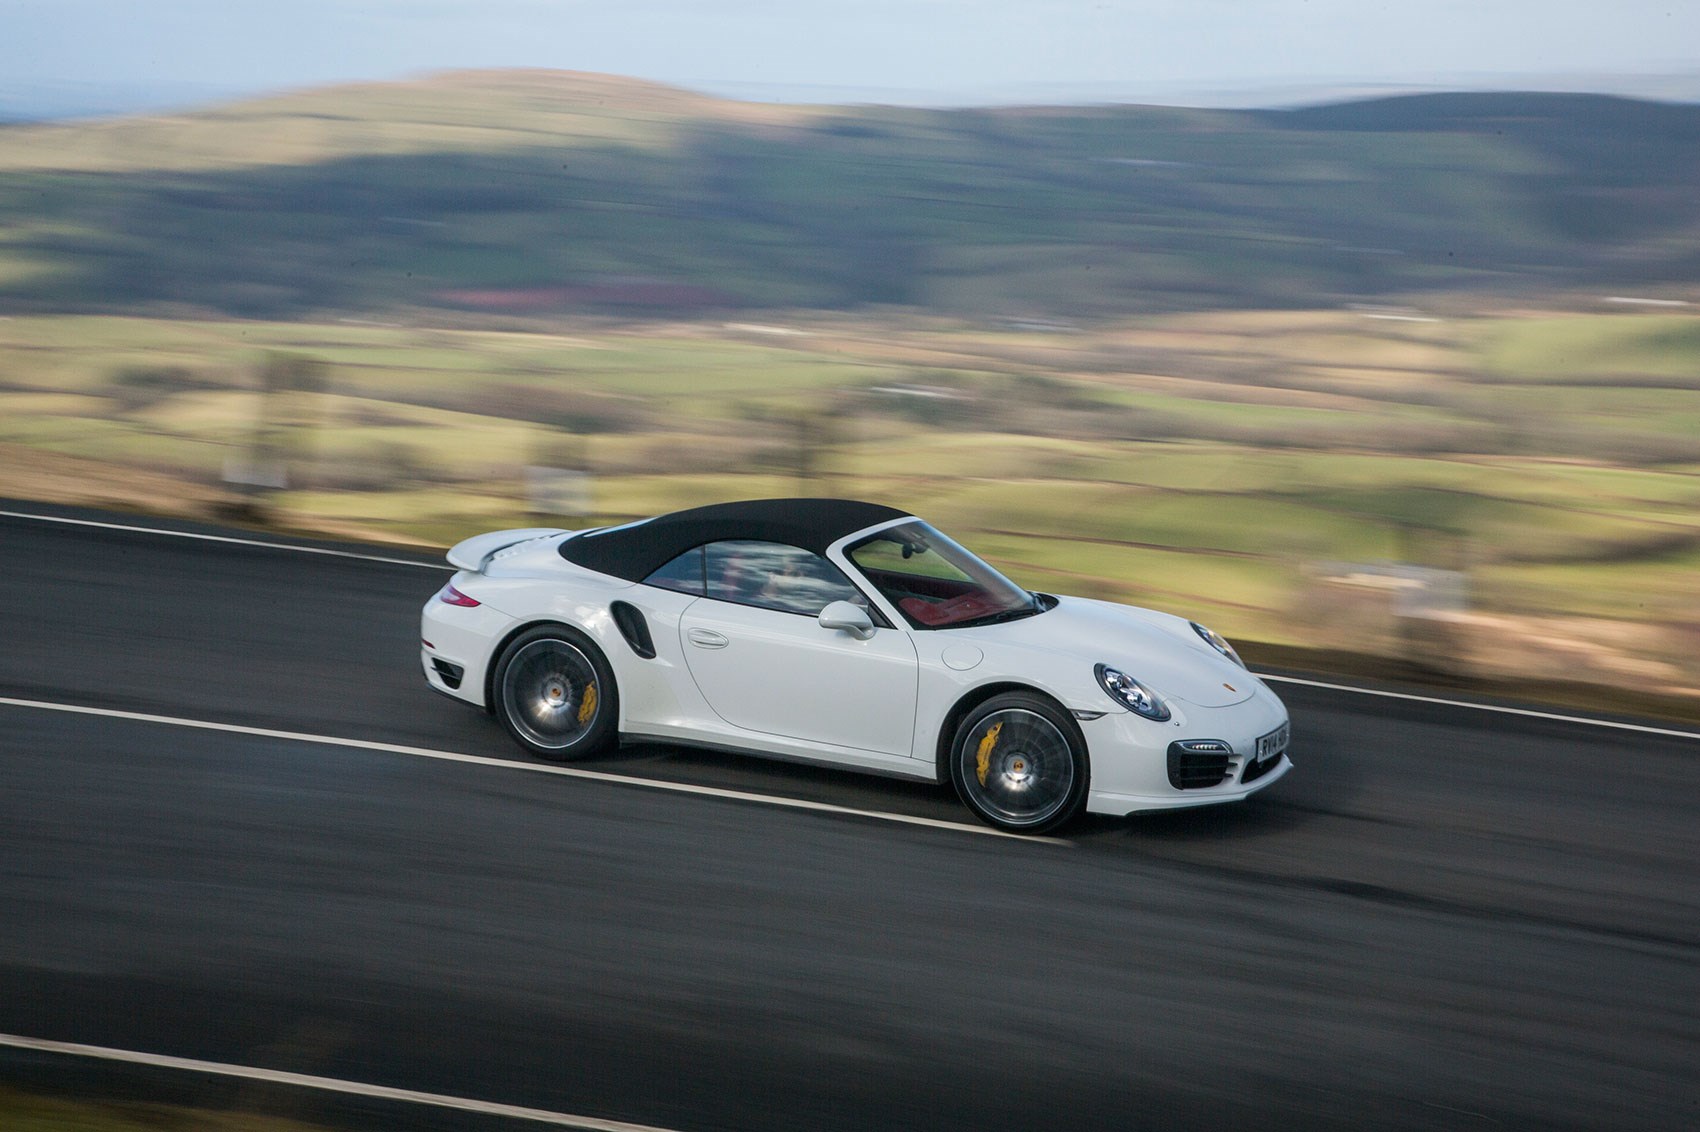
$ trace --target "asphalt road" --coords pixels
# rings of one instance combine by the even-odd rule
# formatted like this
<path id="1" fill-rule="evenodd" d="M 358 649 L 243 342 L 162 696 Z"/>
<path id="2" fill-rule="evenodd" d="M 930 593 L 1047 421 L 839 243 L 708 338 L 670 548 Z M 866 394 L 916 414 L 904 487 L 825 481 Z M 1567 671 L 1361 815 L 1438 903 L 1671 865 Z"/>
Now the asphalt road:
<path id="1" fill-rule="evenodd" d="M 316 743 L 0 704 L 0 1032 L 275 1068 L 682 1129 L 1051 1128 L 1692 1128 L 1700 1125 L 1700 741 L 1279 685 L 1294 713 L 1296 771 L 1243 807 L 1082 824 L 1059 846 Z M 416 671 L 416 610 L 446 576 L 432 569 L 0 517 L 0 696 L 422 746 L 525 762 L 485 716 L 427 693 Z M 949 790 L 647 745 L 596 760 L 595 769 L 967 823 Z M 113 1088 L 108 1069 L 0 1050 L 0 1078 Z M 200 1081 L 201 1099 L 323 1116 L 316 1098 Z M 366 1113 L 376 1127 L 425 1127 L 425 1114 Z M 123 1090 L 173 1075 L 132 1070 Z"/>

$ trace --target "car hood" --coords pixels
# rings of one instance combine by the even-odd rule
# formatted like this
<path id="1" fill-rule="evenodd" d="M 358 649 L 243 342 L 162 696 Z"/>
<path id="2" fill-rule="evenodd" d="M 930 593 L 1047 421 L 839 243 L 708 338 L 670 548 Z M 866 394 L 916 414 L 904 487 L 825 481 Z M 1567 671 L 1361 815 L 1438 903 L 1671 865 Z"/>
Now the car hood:
<path id="1" fill-rule="evenodd" d="M 1184 620 L 1135 607 L 1091 599 L 1062 597 L 1050 611 L 1016 621 L 942 633 L 965 643 L 970 641 L 983 648 L 1023 647 L 1062 654 L 1085 666 L 1103 663 L 1121 670 L 1161 694 L 1204 707 L 1225 707 L 1249 699 L 1259 683 L 1252 674 L 1229 661 L 1202 642 L 1185 639 L 1195 635 Z"/>

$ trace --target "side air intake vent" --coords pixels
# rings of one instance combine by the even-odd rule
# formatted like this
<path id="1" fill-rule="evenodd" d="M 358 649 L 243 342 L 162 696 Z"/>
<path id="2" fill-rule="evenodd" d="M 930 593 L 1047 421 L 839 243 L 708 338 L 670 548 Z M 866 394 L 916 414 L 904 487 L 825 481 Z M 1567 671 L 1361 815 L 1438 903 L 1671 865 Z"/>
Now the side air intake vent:
<path id="1" fill-rule="evenodd" d="M 434 669 L 444 685 L 451 689 L 458 689 L 464 677 L 464 668 L 439 658 L 432 658 L 431 662 Z"/>
<path id="2" fill-rule="evenodd" d="M 646 620 L 640 610 L 625 601 L 614 601 L 610 608 L 612 616 L 622 636 L 635 654 L 644 659 L 652 659 L 657 655 Z"/>

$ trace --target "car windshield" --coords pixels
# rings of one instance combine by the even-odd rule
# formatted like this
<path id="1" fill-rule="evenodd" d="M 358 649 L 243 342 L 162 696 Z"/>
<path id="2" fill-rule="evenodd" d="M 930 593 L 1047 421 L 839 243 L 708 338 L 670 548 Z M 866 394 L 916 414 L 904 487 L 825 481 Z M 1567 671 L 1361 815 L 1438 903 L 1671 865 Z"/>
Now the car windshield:
<path id="1" fill-rule="evenodd" d="M 1015 585 L 988 564 L 924 522 L 910 521 L 881 531 L 849 548 L 846 555 L 876 588 L 917 628 L 945 628 L 1007 620 L 1038 613 L 1042 608 L 1032 594 Z"/>

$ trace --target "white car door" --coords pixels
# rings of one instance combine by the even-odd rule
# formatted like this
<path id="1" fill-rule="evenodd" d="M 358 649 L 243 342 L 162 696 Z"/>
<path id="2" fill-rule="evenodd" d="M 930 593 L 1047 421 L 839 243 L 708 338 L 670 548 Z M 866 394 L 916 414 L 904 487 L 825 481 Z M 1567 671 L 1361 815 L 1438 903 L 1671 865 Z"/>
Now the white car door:
<path id="1" fill-rule="evenodd" d="M 836 586 L 854 591 L 830 563 L 808 552 L 771 544 L 712 544 L 708 549 L 708 594 L 687 608 L 680 619 L 681 642 L 690 673 L 711 708 L 727 723 L 749 731 L 889 755 L 910 756 L 917 699 L 918 657 L 906 630 L 880 627 L 865 641 L 845 631 L 822 628 L 814 614 L 829 601 L 845 596 Z M 830 571 L 834 581 L 806 573 Z M 786 561 L 804 554 L 812 561 Z"/>

